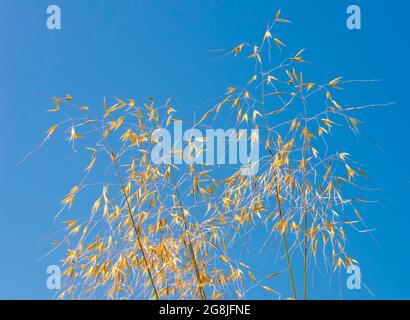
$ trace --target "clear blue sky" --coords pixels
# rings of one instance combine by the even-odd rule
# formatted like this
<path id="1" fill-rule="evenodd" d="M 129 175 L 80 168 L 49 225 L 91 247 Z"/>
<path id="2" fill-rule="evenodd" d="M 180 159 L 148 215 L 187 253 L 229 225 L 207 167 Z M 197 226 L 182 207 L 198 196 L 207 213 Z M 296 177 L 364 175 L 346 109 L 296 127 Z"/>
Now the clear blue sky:
<path id="1" fill-rule="evenodd" d="M 46 266 L 59 263 L 60 254 L 35 262 L 51 248 L 54 216 L 57 210 L 60 197 L 76 183 L 71 173 L 79 168 L 70 161 L 69 149 L 61 144 L 50 144 L 19 167 L 15 167 L 21 158 L 41 141 L 46 129 L 55 123 L 44 111 L 50 107 L 49 97 L 70 94 L 87 104 L 100 106 L 102 97 L 131 97 L 152 96 L 163 99 L 171 95 L 182 116 L 192 115 L 192 109 L 211 97 L 217 95 L 237 80 L 235 68 L 219 60 L 213 61 L 209 49 L 232 48 L 242 42 L 258 39 L 278 8 L 282 8 L 283 15 L 292 21 L 285 29 L 284 37 L 289 43 L 298 44 L 295 49 L 306 48 L 310 59 L 332 74 L 343 75 L 348 79 L 383 79 L 380 83 L 359 86 L 350 99 L 372 103 L 397 102 L 395 106 L 362 113 L 364 136 L 350 145 L 350 153 L 364 164 L 374 186 L 384 189 L 377 196 L 381 204 L 368 207 L 362 214 L 369 226 L 377 228 L 373 235 L 378 242 L 363 234 L 354 236 L 353 255 L 359 259 L 365 285 L 374 293 L 374 297 L 365 290 L 349 291 L 344 288 L 345 274 L 340 275 L 341 289 L 336 275 L 330 285 L 325 276 L 318 276 L 315 298 L 410 298 L 409 247 L 410 243 L 409 168 L 409 139 L 408 124 L 410 113 L 408 82 L 409 69 L 408 56 L 409 49 L 408 24 L 409 2 L 400 0 L 380 1 L 277 0 L 263 1 L 123 1 L 1 0 L 0 5 L 0 106 L 1 114 L 0 137 L 0 298 L 51 298 L 54 293 L 46 288 Z M 345 27 L 346 7 L 351 4 L 360 4 L 362 11 L 362 31 L 350 31 Z M 58 4 L 62 10 L 62 30 L 52 32 L 46 28 L 46 9 L 49 4 Z"/>

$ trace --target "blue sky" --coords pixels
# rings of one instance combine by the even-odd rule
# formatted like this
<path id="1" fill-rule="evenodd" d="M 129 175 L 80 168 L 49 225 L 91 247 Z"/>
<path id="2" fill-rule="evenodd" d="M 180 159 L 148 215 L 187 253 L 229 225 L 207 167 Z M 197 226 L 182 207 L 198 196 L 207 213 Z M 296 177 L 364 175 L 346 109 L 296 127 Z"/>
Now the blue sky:
<path id="1" fill-rule="evenodd" d="M 234 65 L 215 59 L 209 50 L 235 47 L 238 43 L 259 39 L 268 21 L 272 21 L 277 9 L 282 8 L 283 15 L 293 22 L 284 28 L 283 37 L 296 50 L 306 47 L 309 59 L 331 74 L 342 75 L 348 79 L 382 79 L 382 82 L 357 86 L 349 99 L 362 102 L 376 103 L 397 102 L 394 106 L 362 112 L 364 135 L 350 145 L 350 154 L 365 164 L 373 185 L 384 190 L 376 195 L 382 204 L 370 206 L 362 213 L 368 225 L 378 229 L 374 233 L 375 240 L 364 234 L 353 235 L 353 255 L 359 258 L 364 282 L 374 295 L 365 290 L 353 291 L 339 287 L 336 279 L 331 283 L 319 275 L 314 298 L 360 298 L 399 299 L 410 298 L 409 252 L 410 238 L 409 186 L 410 180 L 408 161 L 410 155 L 408 139 L 409 99 L 407 84 L 409 39 L 407 35 L 409 3 L 405 1 L 327 1 L 323 0 L 251 1 L 84 1 L 2 0 L 0 4 L 0 106 L 2 122 L 0 128 L 0 254 L 0 298 L 51 298 L 54 293 L 46 288 L 46 266 L 59 263 L 60 254 L 35 262 L 51 248 L 53 221 L 60 199 L 76 182 L 71 173 L 79 168 L 71 161 L 69 148 L 60 144 L 51 144 L 16 168 L 16 164 L 42 140 L 45 130 L 55 123 L 44 111 L 50 108 L 50 97 L 70 94 L 89 105 L 100 105 L 103 97 L 131 97 L 152 96 L 162 99 L 172 96 L 181 116 L 192 116 L 192 110 L 210 97 L 217 95 L 241 78 Z M 351 31 L 346 28 L 346 7 L 351 4 L 359 4 L 362 10 L 362 31 Z M 48 30 L 46 26 L 46 9 L 49 4 L 58 4 L 62 11 L 62 30 Z M 347 275 L 341 274 L 340 280 L 343 284 Z"/>

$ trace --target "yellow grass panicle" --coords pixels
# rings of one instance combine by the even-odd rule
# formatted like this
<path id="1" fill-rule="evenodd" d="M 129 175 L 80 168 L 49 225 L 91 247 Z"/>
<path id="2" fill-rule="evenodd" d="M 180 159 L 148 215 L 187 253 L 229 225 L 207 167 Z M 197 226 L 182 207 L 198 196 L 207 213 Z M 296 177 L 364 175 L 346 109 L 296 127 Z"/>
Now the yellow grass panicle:
<path id="1" fill-rule="evenodd" d="M 79 298 L 204 299 L 245 298 L 249 290 L 258 290 L 274 298 L 283 296 L 274 286 L 276 277 L 285 277 L 289 284 L 289 290 L 283 297 L 295 299 L 309 297 L 308 276 L 320 262 L 330 270 L 342 269 L 357 261 L 348 255 L 346 245 L 350 232 L 363 228 L 364 222 L 357 205 L 364 202 L 360 185 L 368 176 L 337 137 L 345 128 L 354 134 L 359 134 L 360 121 L 354 113 L 363 107 L 346 106 L 344 97 L 352 82 L 338 75 L 330 77 L 326 74 L 314 80 L 311 75 L 317 73 L 305 50 L 297 47 L 277 32 L 289 22 L 279 10 L 258 43 L 241 43 L 226 52 L 225 57 L 244 60 L 249 63 L 249 75 L 242 85 L 229 86 L 202 114 L 193 126 L 200 129 L 218 125 L 221 119 L 227 129 L 259 129 L 259 135 L 251 134 L 249 140 L 264 147 L 258 163 L 259 171 L 253 176 L 241 175 L 243 167 L 194 164 L 175 165 L 167 162 L 156 164 L 151 161 L 150 154 L 156 143 L 154 132 L 186 119 L 177 119 L 176 107 L 171 104 L 171 98 L 160 104 L 153 99 L 117 98 L 103 100 L 100 108 L 86 107 L 82 102 L 78 108 L 72 95 L 52 99 L 53 107 L 48 110 L 54 117 L 62 117 L 61 121 L 49 128 L 43 143 L 62 134 L 71 147 L 77 161 L 83 161 L 84 170 L 77 184 L 62 199 L 62 209 L 58 214 L 65 222 L 63 240 L 58 242 L 58 250 L 65 250 L 64 288 L 59 298 Z M 264 268 L 256 266 L 262 253 L 270 257 L 280 257 Z M 187 141 L 184 146 L 193 152 L 206 140 Z M 175 159 L 182 156 L 176 148 L 171 151 Z"/>

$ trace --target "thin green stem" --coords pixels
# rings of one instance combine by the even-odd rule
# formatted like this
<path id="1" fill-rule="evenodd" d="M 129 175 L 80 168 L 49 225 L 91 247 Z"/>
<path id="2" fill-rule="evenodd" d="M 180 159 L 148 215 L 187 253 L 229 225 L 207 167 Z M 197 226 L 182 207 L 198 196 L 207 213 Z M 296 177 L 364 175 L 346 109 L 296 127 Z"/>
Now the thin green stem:
<path id="1" fill-rule="evenodd" d="M 286 231 L 285 229 L 282 234 L 284 245 L 286 256 L 289 274 L 292 290 L 295 301 L 297 297 L 293 275 L 292 269 L 291 267 L 291 263 L 288 246 L 287 242 Z M 279 188 L 276 182 L 275 184 L 276 192 L 276 196 L 279 214 L 281 222 L 283 222 L 283 216 L 281 202 L 279 192 Z"/>
<path id="2" fill-rule="evenodd" d="M 304 300 L 308 299 L 307 298 L 307 216 L 306 207 L 304 210 Z"/>

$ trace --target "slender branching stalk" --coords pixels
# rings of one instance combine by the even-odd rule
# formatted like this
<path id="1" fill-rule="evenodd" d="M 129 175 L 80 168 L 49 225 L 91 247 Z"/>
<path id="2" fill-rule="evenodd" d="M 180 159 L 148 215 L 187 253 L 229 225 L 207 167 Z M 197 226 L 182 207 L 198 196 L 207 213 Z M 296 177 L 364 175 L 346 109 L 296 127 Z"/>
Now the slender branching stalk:
<path id="1" fill-rule="evenodd" d="M 284 229 L 282 233 L 283 240 L 288 269 L 291 286 L 293 295 L 293 297 L 296 301 L 297 297 L 297 296 L 294 279 L 291 265 L 291 261 L 288 246 L 286 234 L 286 228 Z M 280 195 L 280 191 L 279 187 L 277 183 L 275 183 L 276 193 L 276 195 L 278 210 L 281 223 L 284 223 Z"/>
<path id="2" fill-rule="evenodd" d="M 196 257 L 191 238 L 189 229 L 183 208 L 183 205 L 179 190 L 179 187 L 174 174 L 172 166 L 171 171 L 170 175 L 171 175 L 176 192 L 177 198 L 179 203 L 181 219 L 183 220 L 184 232 L 183 241 L 185 246 L 189 253 L 192 262 L 194 266 L 195 274 L 196 276 L 198 289 L 202 300 L 206 300 L 206 294 L 201 280 L 201 276 Z"/>
<path id="3" fill-rule="evenodd" d="M 119 180 L 125 201 L 126 201 L 127 209 L 137 240 L 139 248 L 142 254 L 144 262 L 146 266 L 152 288 L 155 296 L 157 300 L 160 300 L 160 297 L 158 293 L 149 263 L 143 246 L 141 241 L 140 234 L 140 227 L 137 228 L 134 219 L 133 214 L 127 192 L 120 172 L 118 168 L 117 159 L 116 155 L 111 151 L 112 158 L 115 168 L 116 173 Z"/>

